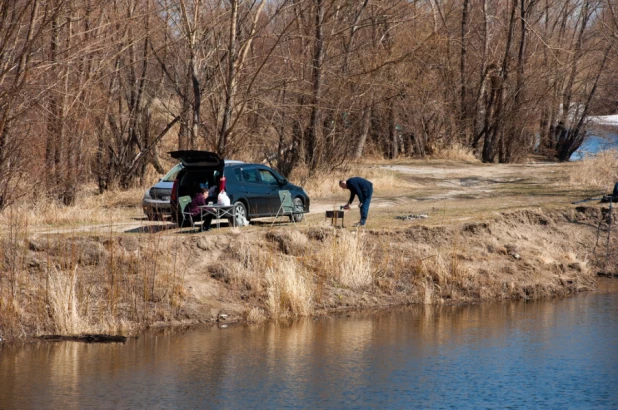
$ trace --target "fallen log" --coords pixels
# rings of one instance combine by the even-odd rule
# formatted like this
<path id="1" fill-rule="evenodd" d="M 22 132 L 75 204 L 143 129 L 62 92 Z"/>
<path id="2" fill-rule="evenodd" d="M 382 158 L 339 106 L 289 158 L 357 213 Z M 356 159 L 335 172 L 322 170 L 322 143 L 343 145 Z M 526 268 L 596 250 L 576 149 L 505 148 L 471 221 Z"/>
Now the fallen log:
<path id="1" fill-rule="evenodd" d="M 42 335 L 37 337 L 37 338 L 49 341 L 72 341 L 88 343 L 125 343 L 128 337 L 115 335 L 97 334 L 84 334 L 82 335 Z"/>

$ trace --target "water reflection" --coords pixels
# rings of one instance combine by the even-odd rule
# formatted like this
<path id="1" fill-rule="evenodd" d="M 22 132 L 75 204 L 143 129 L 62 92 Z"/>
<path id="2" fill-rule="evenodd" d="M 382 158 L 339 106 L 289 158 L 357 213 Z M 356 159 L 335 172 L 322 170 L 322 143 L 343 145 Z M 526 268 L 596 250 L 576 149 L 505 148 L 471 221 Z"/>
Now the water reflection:
<path id="1" fill-rule="evenodd" d="M 0 408 L 176 408 L 405 408 L 484 407 L 617 408 L 618 356 L 618 293 L 595 293 L 567 299 L 532 303 L 514 302 L 485 305 L 425 308 L 417 307 L 298 322 L 290 325 L 276 325 L 152 333 L 124 344 L 91 345 L 75 343 L 59 343 L 0 348 Z"/>

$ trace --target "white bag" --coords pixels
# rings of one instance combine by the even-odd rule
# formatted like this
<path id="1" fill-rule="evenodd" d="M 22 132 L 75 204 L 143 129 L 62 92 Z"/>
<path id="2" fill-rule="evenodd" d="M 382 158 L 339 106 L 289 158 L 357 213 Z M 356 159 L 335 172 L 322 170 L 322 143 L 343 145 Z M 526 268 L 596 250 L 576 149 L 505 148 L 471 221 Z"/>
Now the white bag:
<path id="1" fill-rule="evenodd" d="M 226 206 L 230 206 L 231 202 L 225 191 L 221 191 L 218 196 L 218 200 L 217 204 L 220 205 Z"/>

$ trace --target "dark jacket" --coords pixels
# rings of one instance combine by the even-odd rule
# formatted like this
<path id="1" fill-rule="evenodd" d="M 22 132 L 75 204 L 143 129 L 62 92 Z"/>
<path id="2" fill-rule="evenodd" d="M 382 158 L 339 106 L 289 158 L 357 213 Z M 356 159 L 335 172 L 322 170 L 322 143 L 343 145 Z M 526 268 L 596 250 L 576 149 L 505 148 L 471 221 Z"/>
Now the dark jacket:
<path id="1" fill-rule="evenodd" d="M 371 182 L 365 179 L 358 177 L 354 177 L 347 180 L 346 183 L 347 188 L 349 189 L 351 193 L 350 198 L 348 202 L 350 205 L 353 201 L 355 196 L 358 196 L 360 203 L 364 203 L 366 199 L 371 198 L 373 190 L 373 186 Z"/>
<path id="2" fill-rule="evenodd" d="M 188 211 L 192 216 L 196 216 L 201 214 L 201 209 L 198 207 L 207 205 L 207 199 L 204 193 L 198 193 L 192 200 L 190 204 L 188 206 Z"/>

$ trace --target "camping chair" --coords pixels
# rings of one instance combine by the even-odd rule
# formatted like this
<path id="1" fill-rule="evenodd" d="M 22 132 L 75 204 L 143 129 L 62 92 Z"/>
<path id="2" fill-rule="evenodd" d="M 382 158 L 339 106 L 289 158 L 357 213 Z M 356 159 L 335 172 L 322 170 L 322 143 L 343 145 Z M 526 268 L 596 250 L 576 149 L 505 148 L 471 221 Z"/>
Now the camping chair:
<path id="1" fill-rule="evenodd" d="M 289 216 L 292 222 L 296 223 L 295 218 L 294 220 L 294 215 L 303 212 L 297 210 L 294 205 L 291 194 L 288 190 L 280 190 L 279 193 L 281 204 L 273 222 L 272 222 L 271 226 L 275 225 L 274 224 L 280 216 Z"/>
<path id="2" fill-rule="evenodd" d="M 178 205 L 181 212 L 182 218 L 183 218 L 181 226 L 185 226 L 185 221 L 190 221 L 191 226 L 195 225 L 194 224 L 193 218 L 190 212 L 188 212 L 188 205 L 191 203 L 192 199 L 190 196 L 182 196 L 178 198 Z"/>

